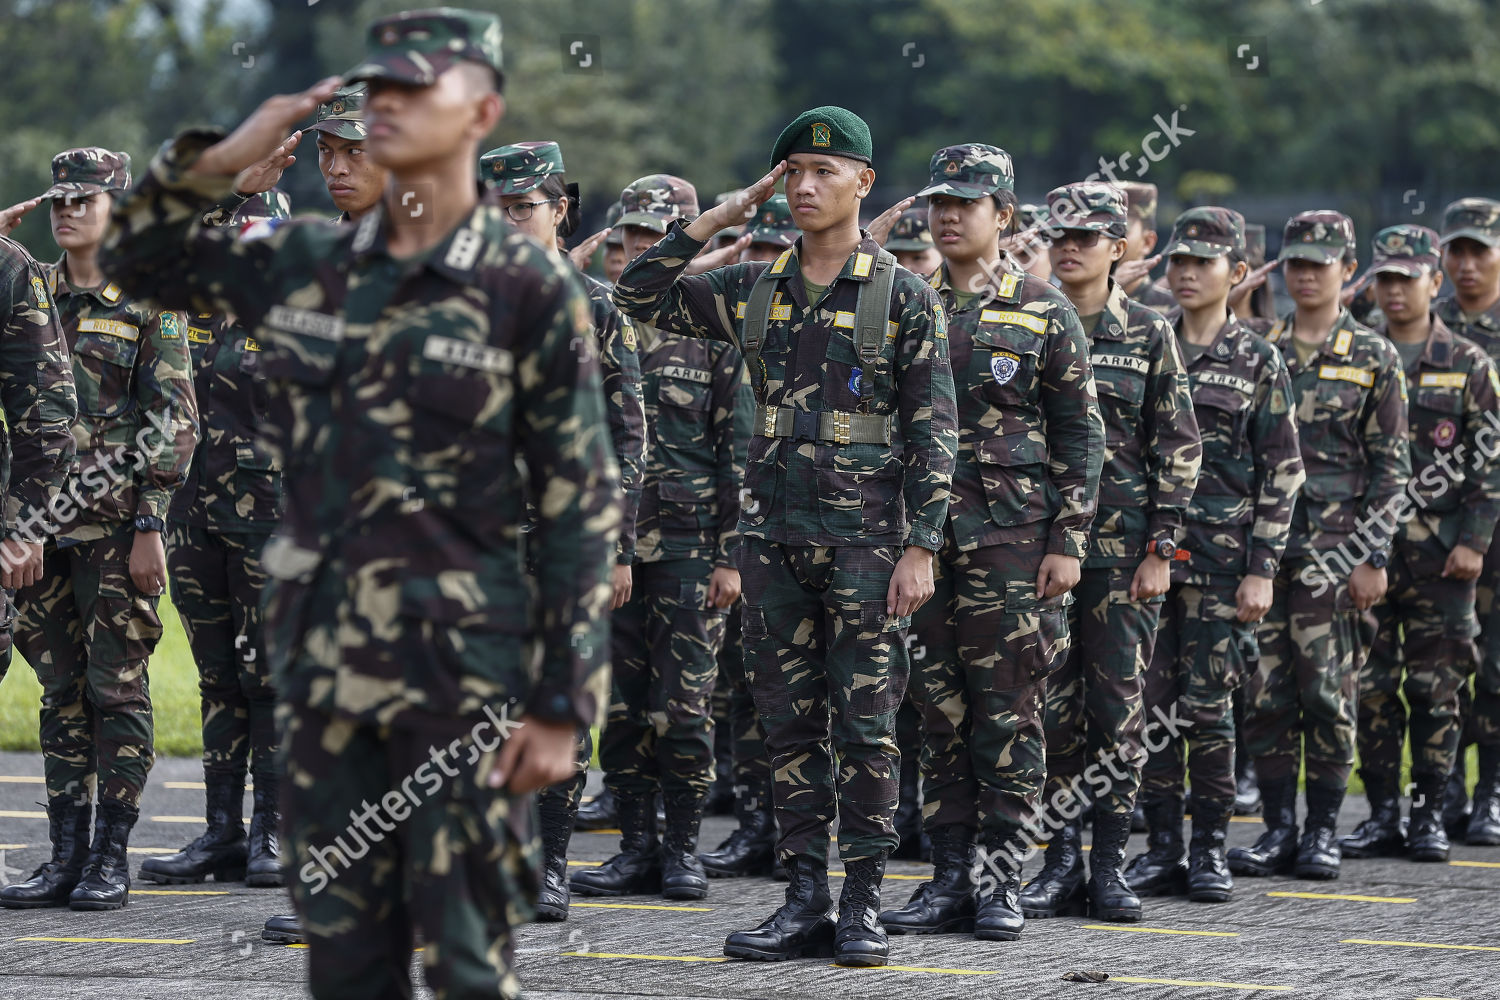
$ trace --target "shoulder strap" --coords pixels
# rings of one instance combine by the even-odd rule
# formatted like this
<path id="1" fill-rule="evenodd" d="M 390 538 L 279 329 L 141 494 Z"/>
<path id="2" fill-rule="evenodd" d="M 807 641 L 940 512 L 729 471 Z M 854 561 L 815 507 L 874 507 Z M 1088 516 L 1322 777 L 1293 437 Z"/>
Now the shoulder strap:
<path id="1" fill-rule="evenodd" d="M 778 279 L 771 276 L 771 267 L 767 267 L 760 274 L 753 285 L 746 307 L 741 349 L 757 398 L 764 394 L 760 378 L 759 352 L 769 325 L 772 297 Z"/>
<path id="2" fill-rule="evenodd" d="M 884 342 L 892 298 L 896 263 L 894 255 L 882 248 L 876 258 L 874 274 L 870 282 L 861 287 L 856 306 L 855 327 L 855 344 L 856 352 L 865 368 L 872 371 Z"/>

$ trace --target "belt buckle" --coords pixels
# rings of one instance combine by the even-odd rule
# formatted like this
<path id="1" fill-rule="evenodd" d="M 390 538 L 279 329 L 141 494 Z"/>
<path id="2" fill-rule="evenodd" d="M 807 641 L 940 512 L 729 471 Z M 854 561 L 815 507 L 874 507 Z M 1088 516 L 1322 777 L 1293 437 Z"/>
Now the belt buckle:
<path id="1" fill-rule="evenodd" d="M 851 443 L 851 414 L 844 412 L 834 412 L 833 417 L 833 428 L 834 440 L 836 444 L 846 445 Z"/>
<path id="2" fill-rule="evenodd" d="M 765 412 L 763 435 L 770 438 L 777 437 L 777 421 L 778 409 L 775 407 L 766 407 Z"/>
<path id="3" fill-rule="evenodd" d="M 810 411 L 794 411 L 793 418 L 792 439 L 797 440 L 817 441 L 819 426 L 819 413 Z"/>

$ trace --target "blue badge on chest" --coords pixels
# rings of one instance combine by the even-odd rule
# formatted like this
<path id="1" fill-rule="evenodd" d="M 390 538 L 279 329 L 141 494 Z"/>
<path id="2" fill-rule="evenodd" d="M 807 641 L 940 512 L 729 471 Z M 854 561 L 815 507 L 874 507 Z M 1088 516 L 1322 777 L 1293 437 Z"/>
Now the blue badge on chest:
<path id="1" fill-rule="evenodd" d="M 991 359 L 990 366 L 994 380 L 999 385 L 1004 385 L 1011 381 L 1018 370 L 1018 358 L 1009 354 L 994 354 Z"/>
<path id="2" fill-rule="evenodd" d="M 855 395 L 859 395 L 861 390 L 860 388 L 862 375 L 862 368 L 853 368 L 851 376 L 848 382 L 848 387 L 851 393 Z"/>

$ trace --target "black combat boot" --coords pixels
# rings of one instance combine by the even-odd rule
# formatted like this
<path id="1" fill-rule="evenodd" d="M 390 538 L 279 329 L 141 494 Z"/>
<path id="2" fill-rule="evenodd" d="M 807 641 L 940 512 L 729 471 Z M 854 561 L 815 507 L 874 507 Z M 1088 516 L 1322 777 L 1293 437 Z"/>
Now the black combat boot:
<path id="1" fill-rule="evenodd" d="M 1309 782 L 1306 787 L 1307 819 L 1297 850 L 1294 869 L 1296 877 L 1305 879 L 1330 880 L 1339 878 L 1341 854 L 1336 833 L 1337 820 L 1345 793 L 1344 786 L 1316 784 Z"/>
<path id="2" fill-rule="evenodd" d="M 284 885 L 284 875 L 279 848 L 278 831 L 279 823 L 278 778 L 262 776 L 255 779 L 252 797 L 253 806 L 248 838 L 245 883 L 251 887 L 278 887 Z"/>
<path id="3" fill-rule="evenodd" d="M 938 828 L 931 837 L 934 872 L 932 880 L 921 883 L 904 907 L 884 911 L 879 916 L 880 922 L 888 932 L 896 934 L 924 934 L 965 933 L 973 930 L 976 905 L 973 875 L 974 857 L 974 832 L 970 827 L 951 825 Z"/>
<path id="4" fill-rule="evenodd" d="M 1131 833 L 1147 832 L 1149 829 L 1149 822 L 1142 802 L 1137 801 L 1134 806 L 1131 814 Z"/>
<path id="5" fill-rule="evenodd" d="M 729 957 L 766 961 L 777 961 L 806 957 L 832 957 L 834 953 L 835 925 L 828 913 L 832 902 L 828 884 L 826 866 L 819 860 L 803 855 L 790 857 L 784 864 L 788 874 L 788 884 L 783 905 L 755 929 L 729 934 L 724 946 L 724 954 Z"/>
<path id="6" fill-rule="evenodd" d="M 1143 805 L 1147 820 L 1149 833 L 1146 851 L 1131 860 L 1124 873 L 1128 885 L 1140 897 L 1183 895 L 1187 890 L 1188 866 L 1182 831 L 1184 805 L 1182 797 L 1149 799 Z M 1194 820 L 1196 829 L 1197 815 L 1195 811 Z"/>
<path id="7" fill-rule="evenodd" d="M 1476 846 L 1500 846 L 1500 746 L 1479 745 L 1478 750 L 1478 780 L 1474 790 L 1472 810 L 1465 834 L 1465 843 Z"/>
<path id="8" fill-rule="evenodd" d="M 979 940 L 1009 941 L 1019 939 L 1024 927 L 1025 919 L 1019 906 L 1021 860 L 1014 852 L 1015 837 L 991 837 L 986 843 L 984 863 L 981 870 L 974 935 Z"/>
<path id="9" fill-rule="evenodd" d="M 242 813 L 244 778 L 205 772 L 205 801 L 206 831 L 178 853 L 148 858 L 141 864 L 139 875 L 145 881 L 163 884 L 188 884 L 205 882 L 211 873 L 217 882 L 238 881 L 245 878 L 247 861 L 247 842 Z"/>
<path id="10" fill-rule="evenodd" d="M 577 812 L 573 828 L 578 831 L 592 831 L 616 828 L 620 823 L 615 796 L 607 786 L 590 801 L 583 804 Z"/>
<path id="11" fill-rule="evenodd" d="M 769 783 L 757 783 L 739 787 L 736 796 L 735 813 L 740 825 L 713 851 L 698 855 L 706 875 L 711 878 L 728 878 L 770 874 L 775 865 L 775 824 Z"/>
<path id="12" fill-rule="evenodd" d="M 127 855 L 129 836 L 139 816 L 138 809 L 116 800 L 104 800 L 98 805 L 93 842 L 81 878 L 69 896 L 69 907 L 74 910 L 116 910 L 127 904 L 131 883 Z"/>
<path id="13" fill-rule="evenodd" d="M 1260 877 L 1291 872 L 1296 860 L 1298 831 L 1296 817 L 1297 778 L 1293 775 L 1277 779 L 1259 778 L 1259 785 L 1263 797 L 1264 821 L 1267 828 L 1251 847 L 1231 849 L 1228 854 L 1228 865 L 1231 872 L 1238 875 Z"/>
<path id="14" fill-rule="evenodd" d="M 1073 817 L 1051 835 L 1045 853 L 1043 867 L 1019 894 L 1018 901 L 1022 913 L 1026 918 L 1041 919 L 1063 916 L 1080 915 L 1086 912 L 1086 877 L 1082 851 L 1081 818 Z"/>
<path id="15" fill-rule="evenodd" d="M 1447 779 L 1443 809 L 1443 820 L 1446 831 L 1451 841 L 1464 839 L 1471 812 L 1468 794 L 1467 773 L 1467 749 L 1461 746 L 1455 757 L 1454 766 Z"/>
<path id="16" fill-rule="evenodd" d="M 1441 813 L 1447 776 L 1441 773 L 1414 772 L 1413 781 L 1415 786 L 1407 844 L 1410 860 L 1418 862 L 1444 862 L 1449 859 L 1450 842 L 1443 824 Z"/>
<path id="17" fill-rule="evenodd" d="M 602 866 L 577 872 L 569 879 L 573 893 L 588 896 L 616 896 L 636 894 L 659 894 L 661 890 L 661 863 L 656 831 L 656 798 L 655 794 L 643 796 L 622 794 L 616 797 L 622 835 L 620 852 Z"/>
<path id="18" fill-rule="evenodd" d="M 889 947 L 886 931 L 879 920 L 881 882 L 884 874 L 885 855 L 845 862 L 846 875 L 839 902 L 839 914 L 835 930 L 835 962 L 840 965 L 862 967 L 884 966 L 887 962 Z"/>
<path id="19" fill-rule="evenodd" d="M 694 792 L 675 792 L 664 797 L 665 818 L 666 822 L 661 851 L 661 892 L 664 898 L 675 900 L 693 900 L 706 898 L 708 886 L 705 870 L 696 853 L 705 800 Z"/>
<path id="20" fill-rule="evenodd" d="M 1227 865 L 1226 852 L 1227 831 L 1234 806 L 1227 803 L 1195 797 L 1192 801 L 1192 833 L 1189 850 L 1187 885 L 1187 897 L 1194 902 L 1228 902 L 1234 885 Z"/>
<path id="21" fill-rule="evenodd" d="M 1371 858 L 1399 856 L 1403 852 L 1405 844 L 1402 830 L 1399 794 L 1399 775 L 1387 771 L 1362 768 L 1360 772 L 1371 808 L 1371 816 L 1357 825 L 1353 832 L 1339 841 L 1342 856 L 1353 858 Z"/>
<path id="22" fill-rule="evenodd" d="M 1236 788 L 1234 808 L 1235 815 L 1252 815 L 1260 812 L 1262 807 L 1262 796 L 1252 758 L 1248 754 L 1236 753 Z"/>
<path id="23" fill-rule="evenodd" d="M 51 859 L 36 869 L 29 879 L 0 888 L 0 907 L 20 909 L 68 906 L 69 896 L 80 879 L 89 851 L 91 809 L 89 800 L 60 796 L 49 800 L 46 807 L 49 820 L 49 836 L 52 847 Z"/>
<path id="24" fill-rule="evenodd" d="M 305 943 L 305 936 L 299 921 L 295 915 L 274 915 L 265 921 L 261 937 L 267 942 L 285 944 L 300 944 Z"/>
<path id="25" fill-rule="evenodd" d="M 1090 877 L 1088 887 L 1090 916 L 1111 921 L 1134 922 L 1141 920 L 1141 901 L 1126 882 L 1123 872 L 1125 846 L 1130 834 L 1130 814 L 1104 813 L 1096 808 L 1093 818 L 1093 837 L 1089 858 Z"/>
<path id="26" fill-rule="evenodd" d="M 536 908 L 538 922 L 560 922 L 567 920 L 570 897 L 567 858 L 568 849 L 573 828 L 574 812 L 569 795 L 548 794 L 540 797 L 538 804 L 538 823 L 543 852 L 541 879 Z"/>

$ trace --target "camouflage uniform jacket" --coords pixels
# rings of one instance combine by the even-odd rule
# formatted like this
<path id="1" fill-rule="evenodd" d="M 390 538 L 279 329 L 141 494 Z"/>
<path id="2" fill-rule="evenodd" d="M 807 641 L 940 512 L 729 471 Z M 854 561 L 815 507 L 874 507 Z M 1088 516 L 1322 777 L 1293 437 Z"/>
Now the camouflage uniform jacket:
<path id="1" fill-rule="evenodd" d="M 1450 296 L 1433 303 L 1433 312 L 1448 328 L 1451 333 L 1477 345 L 1493 359 L 1500 361 L 1500 300 L 1487 310 L 1472 319 L 1466 318 L 1455 297 Z"/>
<path id="2" fill-rule="evenodd" d="M 36 541 L 42 537 L 47 509 L 67 480 L 76 449 L 72 428 L 78 414 L 71 360 L 47 287 L 43 270 L 19 244 L 0 236 L 0 307 L 6 311 L 0 329 L 0 407 L 5 415 L 0 427 L 0 459 L 4 464 L 0 484 L 2 494 L 4 535 L 18 534 Z"/>
<path id="3" fill-rule="evenodd" d="M 638 523 L 638 562 L 651 562 L 692 558 L 735 569 L 734 553 L 738 545 L 739 496 L 744 474 L 744 459 L 755 409 L 742 355 L 730 345 L 658 331 L 642 325 L 640 336 L 649 439 L 649 458 Z"/>
<path id="4" fill-rule="evenodd" d="M 234 313 L 259 342 L 273 410 L 290 421 L 270 437 L 283 464 L 286 513 L 265 551 L 267 646 L 282 698 L 366 724 L 402 724 L 429 714 L 470 717 L 511 698 L 533 717 L 589 725 L 595 720 L 607 682 L 609 571 L 620 514 L 619 471 L 609 448 L 600 375 L 592 347 L 586 299 L 568 269 L 504 223 L 499 208 L 482 204 L 426 254 L 400 261 L 388 253 L 384 209 L 344 226 L 292 221 L 260 240 L 244 241 L 201 224 L 201 212 L 226 192 L 233 179 L 184 172 L 223 133 L 191 130 L 163 148 L 138 186 L 118 200 L 100 264 L 143 297 L 199 311 Z M 529 542 L 539 571 L 532 596 L 520 556 L 526 480 L 539 483 L 539 520 Z"/>
<path id="5" fill-rule="evenodd" d="M 1149 275 L 1141 281 L 1133 292 L 1127 294 L 1132 301 L 1151 308 L 1164 315 L 1177 306 L 1175 298 L 1164 283 L 1151 279 Z"/>
<path id="6" fill-rule="evenodd" d="M 1483 443 L 1500 437 L 1500 377 L 1491 358 L 1475 344 L 1455 334 L 1435 315 L 1426 348 L 1413 367 L 1405 372 L 1409 393 L 1410 458 L 1415 473 L 1407 490 L 1416 501 L 1417 513 L 1431 536 L 1439 538 L 1446 549 L 1460 543 L 1481 553 L 1488 550 L 1496 522 L 1500 517 L 1500 462 L 1487 453 Z"/>
<path id="7" fill-rule="evenodd" d="M 1300 365 L 1292 342 L 1292 317 L 1284 317 L 1274 325 L 1267 339 L 1281 350 L 1290 372 L 1297 415 L 1299 444 L 1307 477 L 1295 507 L 1287 553 L 1291 557 L 1338 547 L 1363 523 L 1377 547 L 1389 545 L 1390 524 L 1379 516 L 1403 490 L 1411 474 L 1408 442 L 1407 389 L 1396 350 L 1387 340 L 1355 322 L 1346 309 L 1307 366 Z"/>
<path id="8" fill-rule="evenodd" d="M 1145 556 L 1148 540 L 1174 540 L 1193 496 L 1201 462 L 1201 448 L 1188 379 L 1171 326 L 1158 312 L 1129 299 L 1121 286 L 1111 280 L 1110 296 L 1092 331 L 1090 360 L 1106 435 L 1098 503 L 1086 567 L 1091 568 L 1138 563 Z"/>
<path id="9" fill-rule="evenodd" d="M 60 541 L 85 541 L 105 537 L 136 516 L 166 517 L 173 492 L 182 485 L 198 440 L 197 411 L 183 314 L 147 307 L 112 281 L 95 290 L 74 289 L 65 277 L 64 258 L 46 267 L 48 287 L 71 353 L 79 414 L 73 428 L 76 446 L 75 482 L 68 487 L 77 505 L 60 503 L 53 513 Z"/>
<path id="10" fill-rule="evenodd" d="M 222 532 L 271 531 L 281 514 L 281 475 L 279 463 L 259 437 L 269 422 L 269 409 L 260 360 L 264 352 L 243 327 L 223 316 L 211 314 L 193 314 L 187 322 L 187 338 L 194 370 L 194 390 L 199 413 L 201 441 L 194 454 L 185 484 L 174 495 L 168 515 L 173 520 Z"/>
<path id="11" fill-rule="evenodd" d="M 948 526 L 961 552 L 1007 540 L 1007 529 L 1040 521 L 1052 522 L 1046 552 L 1084 558 L 1096 501 L 1104 448 L 1104 431 L 1089 361 L 1089 344 L 1072 305 L 1062 293 L 1006 259 L 996 281 L 988 281 L 977 297 L 960 308 L 945 263 L 930 279 L 949 317 L 949 348 L 958 400 L 959 440 Z"/>
<path id="12" fill-rule="evenodd" d="M 1295 498 L 1305 478 L 1299 447 L 1289 372 L 1278 351 L 1241 321 L 1231 318 L 1201 355 L 1187 366 L 1195 413 L 1202 442 L 1202 466 L 1184 526 L 1181 548 L 1189 554 L 1186 563 L 1174 563 L 1174 576 L 1184 579 L 1215 575 L 1275 577 L 1287 543 Z"/>
<path id="13" fill-rule="evenodd" d="M 784 544 L 824 546 L 918 544 L 936 551 L 942 545 L 957 438 L 954 393 L 947 348 L 946 321 L 936 294 L 921 278 L 897 267 L 886 336 L 875 372 L 864 372 L 855 353 L 853 324 L 859 288 L 870 280 L 879 246 L 867 234 L 817 303 L 807 303 L 799 266 L 800 240 L 773 263 L 753 262 L 730 265 L 700 275 L 680 276 L 684 267 L 702 247 L 675 220 L 662 240 L 626 267 L 614 290 L 614 300 L 626 314 L 667 331 L 728 341 L 742 348 L 746 308 L 755 280 L 768 268 L 780 279 L 758 363 L 748 372 L 758 405 L 813 414 L 834 411 L 885 416 L 891 423 L 891 444 L 846 444 L 766 436 L 758 426 L 748 448 L 740 533 Z"/>

